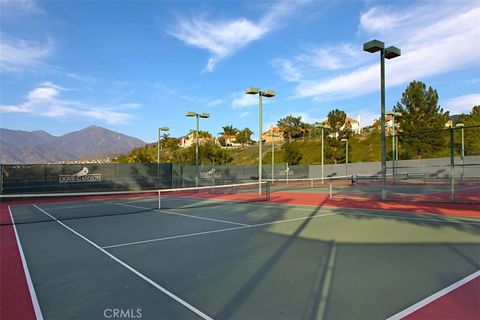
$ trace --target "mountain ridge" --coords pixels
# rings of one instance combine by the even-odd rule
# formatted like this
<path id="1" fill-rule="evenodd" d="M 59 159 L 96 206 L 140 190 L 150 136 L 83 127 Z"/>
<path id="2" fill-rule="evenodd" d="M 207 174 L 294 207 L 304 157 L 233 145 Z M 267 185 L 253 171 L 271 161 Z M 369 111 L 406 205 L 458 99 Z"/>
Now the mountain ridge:
<path id="1" fill-rule="evenodd" d="M 28 131 L 0 128 L 0 163 L 5 164 L 23 164 L 46 163 L 71 160 L 76 160 L 88 158 L 111 156 L 129 152 L 134 148 L 147 144 L 140 139 L 125 135 L 121 133 L 95 125 L 91 126 L 59 136 L 55 136 L 43 130 Z"/>

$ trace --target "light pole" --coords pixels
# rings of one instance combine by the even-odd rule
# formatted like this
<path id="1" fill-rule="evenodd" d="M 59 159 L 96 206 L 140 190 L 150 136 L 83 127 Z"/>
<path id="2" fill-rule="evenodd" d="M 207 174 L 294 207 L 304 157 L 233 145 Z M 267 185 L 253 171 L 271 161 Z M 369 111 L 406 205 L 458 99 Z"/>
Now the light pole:
<path id="1" fill-rule="evenodd" d="M 275 96 L 275 91 L 267 89 L 263 91 L 262 91 L 258 88 L 254 87 L 250 87 L 245 90 L 245 94 L 259 95 L 259 151 L 259 165 L 258 170 L 259 178 L 258 176 L 259 188 L 259 195 L 261 195 L 262 191 L 262 185 L 261 187 L 262 177 L 262 98 L 263 96 L 269 98 L 271 98 Z"/>
<path id="2" fill-rule="evenodd" d="M 345 142 L 346 144 L 346 165 L 345 169 L 346 171 L 346 175 L 348 175 L 348 139 L 344 139 L 346 138 L 342 139 L 341 138 L 341 142 Z"/>
<path id="3" fill-rule="evenodd" d="M 161 131 L 169 131 L 169 128 L 167 127 L 162 127 L 158 128 L 158 133 L 157 150 L 157 164 L 161 163 L 160 162 L 160 143 Z"/>
<path id="4" fill-rule="evenodd" d="M 456 124 L 457 129 L 458 128 L 461 128 L 461 182 L 463 185 L 464 179 L 464 125 L 463 123 L 460 123 Z"/>
<path id="5" fill-rule="evenodd" d="M 198 164 L 198 157 L 199 151 L 198 153 L 199 143 L 199 139 L 198 135 L 199 127 L 199 118 L 208 118 L 210 117 L 209 113 L 203 113 L 197 114 L 199 113 L 188 111 L 190 112 L 186 112 L 185 116 L 190 117 L 196 117 L 196 138 L 195 147 L 196 145 L 195 154 L 195 173 L 196 171 L 195 178 L 195 186 L 198 186 L 199 175 Z"/>
<path id="6" fill-rule="evenodd" d="M 273 131 L 273 124 L 271 127 L 271 131 L 272 149 L 272 159 L 271 170 L 271 174 L 272 184 L 274 181 L 274 159 L 275 161 L 274 152 L 274 147 L 275 149 L 274 140 L 274 136 L 275 138 Z"/>
<path id="7" fill-rule="evenodd" d="M 393 110 L 385 114 L 392 116 L 392 172 L 394 181 L 395 181 L 396 169 L 396 155 L 398 152 L 398 150 L 396 150 L 396 145 L 395 140 L 396 142 L 395 129 L 395 116 L 400 117 L 402 114 L 398 112 L 393 111 Z"/>
<path id="8" fill-rule="evenodd" d="M 381 116 L 380 120 L 381 126 L 381 160 L 382 182 L 381 199 L 384 200 L 386 199 L 386 154 L 385 131 L 385 62 L 385 58 L 390 59 L 401 56 L 401 51 L 399 48 L 392 46 L 385 48 L 383 42 L 378 40 L 373 40 L 363 44 L 363 50 L 370 53 L 374 53 L 380 50 L 380 62 L 381 68 L 380 72 L 381 84 Z"/>
<path id="9" fill-rule="evenodd" d="M 321 177 L 322 185 L 324 182 L 324 129 L 329 129 L 331 128 L 327 125 L 322 124 L 317 122 L 315 125 L 316 127 L 321 128 Z"/>

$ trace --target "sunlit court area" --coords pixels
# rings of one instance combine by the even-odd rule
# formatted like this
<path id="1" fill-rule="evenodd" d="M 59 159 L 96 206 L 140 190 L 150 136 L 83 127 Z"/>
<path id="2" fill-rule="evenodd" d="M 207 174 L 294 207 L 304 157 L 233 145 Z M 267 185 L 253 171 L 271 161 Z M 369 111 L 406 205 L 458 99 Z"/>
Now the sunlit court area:
<path id="1" fill-rule="evenodd" d="M 196 320 L 480 320 L 480 3 L 476 0 L 347 1 L 325 0 L 140 1 L 72 0 L 66 1 L 0 0 L 0 320 Z"/>

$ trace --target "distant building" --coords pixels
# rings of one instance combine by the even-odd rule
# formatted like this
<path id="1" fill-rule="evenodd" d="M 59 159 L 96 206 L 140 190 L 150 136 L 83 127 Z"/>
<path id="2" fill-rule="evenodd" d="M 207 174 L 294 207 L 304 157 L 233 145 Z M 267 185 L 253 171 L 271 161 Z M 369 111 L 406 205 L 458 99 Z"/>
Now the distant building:
<path id="1" fill-rule="evenodd" d="M 268 143 L 271 143 L 272 141 L 272 133 L 273 131 L 274 138 L 274 142 L 278 142 L 280 143 L 284 141 L 283 133 L 284 133 L 280 128 L 276 127 L 271 127 L 270 129 L 263 133 L 262 134 L 262 140 Z"/>
<path id="2" fill-rule="evenodd" d="M 360 116 L 358 115 L 356 120 L 346 116 L 344 125 L 340 128 L 343 131 L 348 123 L 349 124 L 353 133 L 358 134 L 362 133 L 361 132 L 360 121 Z M 328 126 L 328 119 L 324 121 L 321 123 Z"/>
<path id="3" fill-rule="evenodd" d="M 181 148 L 188 148 L 193 145 L 195 145 L 196 139 L 195 135 L 194 133 L 190 133 L 189 135 L 181 137 L 180 140 L 181 140 L 180 145 Z M 208 141 L 212 141 L 215 139 L 211 138 L 199 137 L 199 145 L 202 145 L 208 142 Z"/>

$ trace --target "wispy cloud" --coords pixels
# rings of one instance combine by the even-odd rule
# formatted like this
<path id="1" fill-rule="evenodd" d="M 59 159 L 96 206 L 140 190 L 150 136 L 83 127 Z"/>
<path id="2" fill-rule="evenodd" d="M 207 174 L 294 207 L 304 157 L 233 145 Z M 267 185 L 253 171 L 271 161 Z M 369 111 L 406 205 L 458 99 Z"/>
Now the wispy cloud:
<path id="1" fill-rule="evenodd" d="M 480 93 L 474 93 L 476 94 L 464 95 L 446 100 L 444 105 L 444 109 L 450 111 L 450 114 L 470 113 L 473 107 L 473 106 L 480 105 Z"/>
<path id="2" fill-rule="evenodd" d="M 0 105 L 0 111 L 4 113 L 22 113 L 34 116 L 46 117 L 56 119 L 68 119 L 74 121 L 80 119 L 91 119 L 103 121 L 109 124 L 120 124 L 125 123 L 132 119 L 133 115 L 117 110 L 124 109 L 135 109 L 141 106 L 137 103 L 127 103 L 114 106 L 94 106 L 85 104 L 78 101 L 68 100 L 62 97 L 62 93 L 67 89 L 49 82 L 44 82 L 28 93 L 23 103 L 7 105 Z"/>
<path id="3" fill-rule="evenodd" d="M 234 96 L 232 103 L 232 107 L 235 109 L 242 109 L 244 108 L 258 105 L 259 101 L 258 100 L 258 96 L 256 95 L 249 95 L 242 93 L 235 93 Z"/>
<path id="4" fill-rule="evenodd" d="M 480 36 L 480 26 L 477 21 L 480 14 L 480 6 L 456 6 L 452 4 L 449 6 L 445 5 L 438 11 L 436 5 L 423 6 L 419 8 L 411 7 L 400 12 L 379 7 L 373 7 L 360 16 L 360 32 L 367 33 L 366 39 L 377 38 L 385 40 L 386 45 L 396 45 L 402 49 L 402 57 L 387 62 L 386 75 L 386 86 L 397 86 L 411 81 L 466 68 L 480 64 L 480 58 L 478 54 L 478 40 Z M 277 64 L 280 74 L 286 74 L 285 80 L 291 81 L 296 78 L 287 75 L 303 74 L 297 78 L 296 96 L 301 97 L 310 97 L 321 100 L 337 100 L 366 94 L 378 90 L 379 76 L 378 55 L 369 55 L 363 52 L 360 43 L 353 45 L 339 45 L 340 52 L 348 63 L 338 64 L 336 59 L 331 59 L 330 53 L 339 54 L 332 49 L 322 48 L 319 53 L 309 52 L 289 60 L 290 64 Z M 395 38 L 388 31 L 391 26 L 395 28 Z M 350 67 L 348 72 L 338 73 L 343 67 L 346 71 Z M 373 60 L 376 62 L 368 65 L 364 62 Z M 337 72 L 324 73 L 330 69 Z M 424 12 L 434 12 L 426 16 Z M 311 61 L 318 61 L 316 65 Z M 308 75 L 304 70 L 309 70 Z"/>
<path id="5" fill-rule="evenodd" d="M 27 15 L 40 14 L 44 13 L 43 8 L 39 5 L 38 1 L 32 0 L 0 0 L 0 7 L 2 11 L 2 19 L 9 18 L 14 18 L 20 15 Z"/>
<path id="6" fill-rule="evenodd" d="M 174 89 L 161 83 L 157 82 L 152 85 L 155 89 L 159 90 L 162 94 L 167 94 L 181 99 L 189 102 L 193 102 L 195 98 L 193 98 L 188 95 L 183 93 L 176 89 Z"/>
<path id="7" fill-rule="evenodd" d="M 13 39 L 6 36 L 2 33 L 0 36 L 0 45 L 1 49 L 0 60 L 0 69 L 3 72 L 16 72 L 23 71 L 26 69 L 37 69 L 45 65 L 45 60 L 50 57 L 54 49 L 53 39 L 49 38 L 43 43 L 20 39 Z"/>
<path id="8" fill-rule="evenodd" d="M 272 4 L 266 14 L 262 16 L 258 22 L 254 22 L 248 19 L 242 17 L 231 20 L 215 20 L 210 17 L 202 15 L 189 19 L 184 18 L 179 20 L 176 25 L 169 28 L 168 33 L 187 44 L 196 47 L 206 50 L 211 54 L 204 71 L 212 72 L 219 61 L 226 58 L 247 45 L 263 37 L 270 32 L 278 27 L 282 19 L 295 13 L 296 9 L 308 1 L 280 1 Z"/>
<path id="9" fill-rule="evenodd" d="M 223 99 L 213 99 L 215 100 L 211 100 L 206 103 L 206 105 L 210 107 L 214 107 L 222 104 L 225 102 Z"/>

